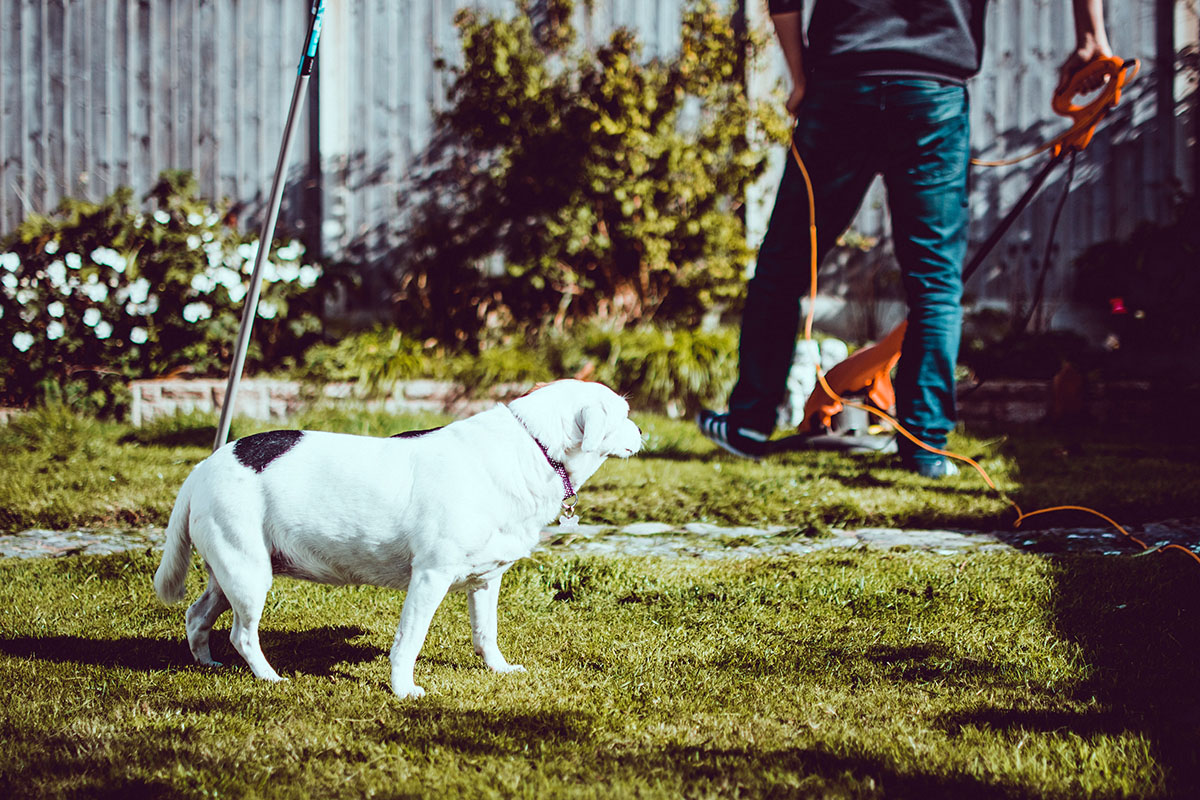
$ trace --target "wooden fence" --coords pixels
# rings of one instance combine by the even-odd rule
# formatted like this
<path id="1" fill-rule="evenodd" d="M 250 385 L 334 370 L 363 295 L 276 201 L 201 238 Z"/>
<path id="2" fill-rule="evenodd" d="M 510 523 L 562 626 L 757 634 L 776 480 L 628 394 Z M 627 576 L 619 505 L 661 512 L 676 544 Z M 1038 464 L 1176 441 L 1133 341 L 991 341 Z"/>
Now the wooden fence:
<path id="1" fill-rule="evenodd" d="M 243 209 L 243 224 L 253 225 L 269 189 L 309 8 L 309 0 L 0 0 L 0 231 L 8 231 L 28 213 L 50 211 L 63 196 L 99 198 L 124 184 L 143 194 L 164 168 L 191 169 L 208 196 L 228 198 Z M 329 0 L 318 69 L 294 149 L 280 227 L 333 257 L 376 262 L 401 242 L 407 182 L 432 134 L 435 111 L 444 103 L 446 76 L 434 66 L 439 57 L 454 61 L 459 49 L 452 18 L 464 6 L 511 14 L 512 0 Z M 1107 10 L 1110 35 L 1120 56 L 1141 58 L 1142 73 L 1080 160 L 1076 181 L 1060 224 L 1042 325 L 1069 308 L 1070 260 L 1090 243 L 1127 233 L 1142 220 L 1164 220 L 1177 190 L 1195 188 L 1194 87 L 1176 67 L 1177 54 L 1197 40 L 1197 0 L 1110 0 Z M 1069 0 L 1005 0 L 990 4 L 984 70 L 971 84 L 974 154 L 990 158 L 1024 151 L 1064 126 L 1048 109 L 1058 67 L 1072 42 Z M 849 319 L 841 310 L 848 302 L 873 330 L 900 313 L 880 269 L 889 261 L 882 187 L 874 188 L 855 223 L 858 232 L 886 243 L 871 253 L 830 267 L 824 316 Z M 1008 307 L 1028 301 L 1056 197 L 1054 185 L 1030 207 L 969 289 L 977 304 Z M 647 56 L 671 53 L 678 45 L 682 0 L 593 0 L 575 9 L 585 43 L 598 41 L 619 24 L 636 30 Z M 972 191 L 973 241 L 978 242 L 1023 191 L 1040 160 L 1019 167 L 975 171 Z M 761 235 L 775 180 L 772 175 L 751 199 L 748 221 L 752 238 Z M 777 53 L 756 66 L 750 86 L 762 96 L 782 78 L 781 59 Z M 741 0 L 751 24 L 766 25 L 765 0 Z M 1073 324 L 1069 313 L 1054 324 Z"/>

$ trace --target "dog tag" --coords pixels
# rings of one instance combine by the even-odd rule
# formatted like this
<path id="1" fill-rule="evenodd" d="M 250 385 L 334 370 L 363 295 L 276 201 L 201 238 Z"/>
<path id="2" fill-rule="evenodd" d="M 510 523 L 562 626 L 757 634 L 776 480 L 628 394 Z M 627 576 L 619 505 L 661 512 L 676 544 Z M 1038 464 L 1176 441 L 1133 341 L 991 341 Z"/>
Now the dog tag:
<path id="1" fill-rule="evenodd" d="M 572 532 L 578 530 L 579 524 L 579 519 L 575 512 L 575 507 L 578 502 L 577 495 L 571 494 L 563 499 L 561 508 L 562 512 L 558 521 L 561 528 L 568 532 Z"/>

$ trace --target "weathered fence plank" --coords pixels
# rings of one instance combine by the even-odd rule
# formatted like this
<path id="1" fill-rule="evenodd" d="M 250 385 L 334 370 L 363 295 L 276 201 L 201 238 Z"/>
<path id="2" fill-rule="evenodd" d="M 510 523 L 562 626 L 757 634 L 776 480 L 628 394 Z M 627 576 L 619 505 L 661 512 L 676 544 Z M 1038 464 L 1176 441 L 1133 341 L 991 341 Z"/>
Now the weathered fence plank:
<path id="1" fill-rule="evenodd" d="M 0 0 L 0 230 L 8 231 L 31 211 L 49 211 L 65 195 L 99 198 L 120 185 L 131 185 L 140 197 L 168 167 L 194 170 L 204 193 L 236 203 L 243 226 L 253 227 L 270 185 L 310 0 Z M 435 68 L 435 59 L 460 60 L 453 18 L 465 6 L 492 13 L 514 13 L 512 0 L 329 0 L 318 75 L 294 151 L 279 229 L 321 244 L 331 257 L 376 261 L 400 243 L 406 183 L 432 136 L 435 112 L 445 104 L 447 76 Z M 1164 219 L 1176 188 L 1190 189 L 1196 172 L 1191 83 L 1171 74 L 1176 53 L 1197 41 L 1195 0 L 1129 0 L 1106 3 L 1110 34 L 1119 55 L 1142 59 L 1142 73 L 1079 162 L 1076 182 L 1058 230 L 1046 318 L 1067 305 L 1070 260 L 1091 242 L 1128 233 L 1142 219 Z M 1072 38 L 1068 0 L 1015 0 L 990 3 L 983 73 L 971 83 L 974 154 L 990 159 L 1027 150 L 1067 124 L 1049 112 L 1049 99 Z M 1053 182 L 1017 224 L 969 290 L 978 301 L 1008 307 L 1031 297 L 1058 190 Z M 637 30 L 647 57 L 674 52 L 679 43 L 683 0 L 598 0 L 575 9 L 582 41 L 595 47 L 618 25 Z M 1040 161 L 1016 167 L 974 171 L 972 241 L 979 242 L 1022 192 Z M 861 233 L 887 239 L 884 189 L 876 185 L 854 224 Z M 772 85 L 782 75 L 781 58 L 763 58 L 753 86 Z M 767 198 L 748 207 L 752 236 L 760 234 L 771 203 Z M 750 21 L 766 24 L 762 0 L 745 0 Z"/>

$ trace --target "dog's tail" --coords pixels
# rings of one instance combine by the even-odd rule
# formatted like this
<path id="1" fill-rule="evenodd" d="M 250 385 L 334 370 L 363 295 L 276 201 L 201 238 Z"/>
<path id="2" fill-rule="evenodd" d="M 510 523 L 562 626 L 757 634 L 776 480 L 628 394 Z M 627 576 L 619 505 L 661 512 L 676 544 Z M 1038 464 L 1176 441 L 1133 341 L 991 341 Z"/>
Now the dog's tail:
<path id="1" fill-rule="evenodd" d="M 191 562 L 191 539 L 189 531 L 190 501 L 192 490 L 192 481 L 191 476 L 185 481 L 178 495 L 167 526 L 163 557 L 153 579 L 155 592 L 162 602 L 169 604 L 178 602 L 184 598 L 186 591 L 186 578 Z"/>

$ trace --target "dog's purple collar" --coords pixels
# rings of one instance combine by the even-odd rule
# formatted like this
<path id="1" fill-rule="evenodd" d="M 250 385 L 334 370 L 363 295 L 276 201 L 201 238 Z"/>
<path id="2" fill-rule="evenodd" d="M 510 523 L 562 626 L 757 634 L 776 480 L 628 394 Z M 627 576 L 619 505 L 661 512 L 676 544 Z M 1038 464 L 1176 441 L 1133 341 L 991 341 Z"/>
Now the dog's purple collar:
<path id="1" fill-rule="evenodd" d="M 561 478 L 564 490 L 562 505 L 564 513 L 568 518 L 574 516 L 574 508 L 577 501 L 577 497 L 567 471 L 564 464 L 550 456 L 547 449 L 540 440 L 530 432 L 523 420 L 511 408 L 505 406 L 531 437 L 542 453 L 548 463 Z"/>

